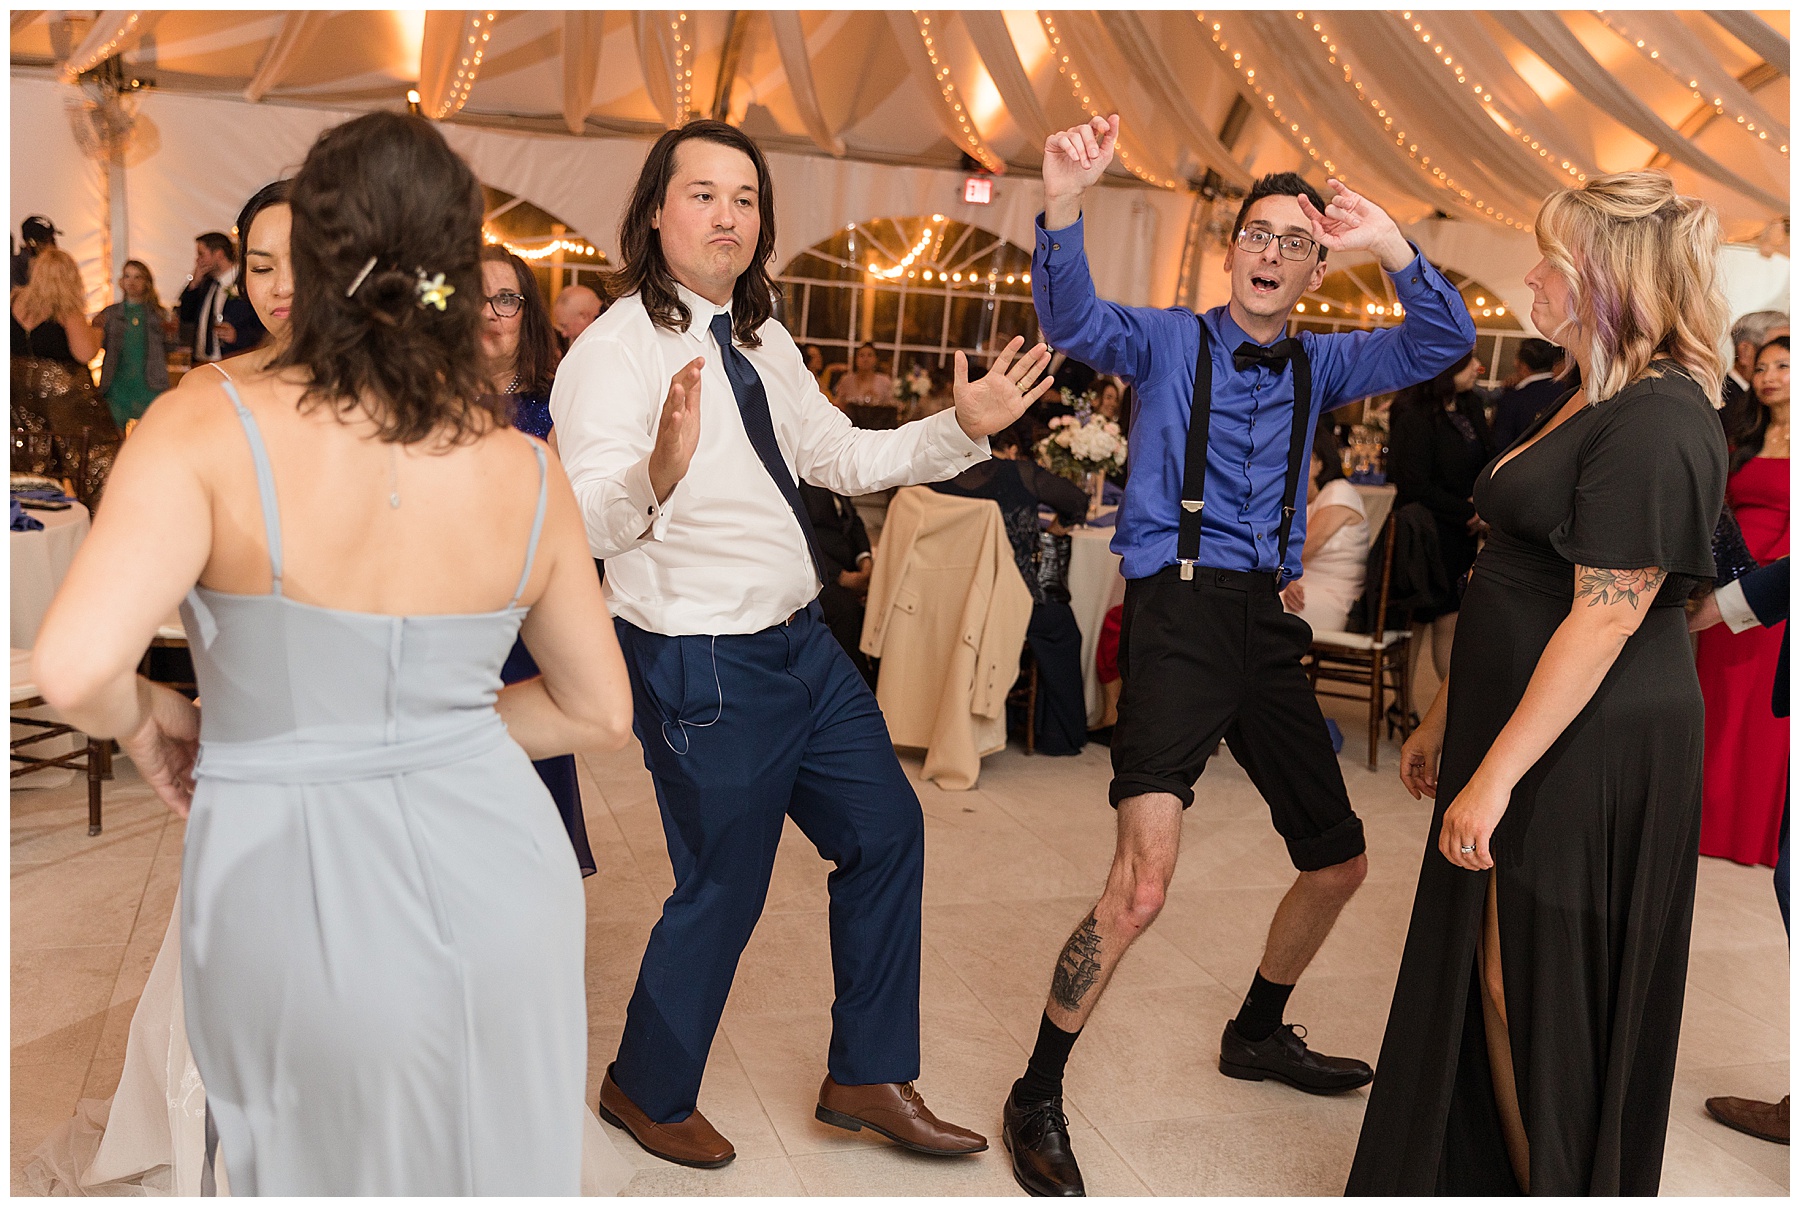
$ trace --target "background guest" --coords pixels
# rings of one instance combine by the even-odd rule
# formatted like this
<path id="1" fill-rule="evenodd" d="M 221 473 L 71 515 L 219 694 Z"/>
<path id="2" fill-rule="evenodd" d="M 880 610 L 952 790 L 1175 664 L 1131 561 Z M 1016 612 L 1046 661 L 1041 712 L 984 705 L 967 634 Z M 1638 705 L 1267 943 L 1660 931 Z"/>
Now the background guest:
<path id="1" fill-rule="evenodd" d="M 55 236 L 58 232 L 50 220 L 42 216 L 35 215 L 25 219 L 21 224 L 20 236 L 22 247 L 13 253 L 11 267 L 13 287 L 23 286 L 29 283 L 30 266 L 37 253 L 42 249 L 56 247 Z"/>
<path id="2" fill-rule="evenodd" d="M 878 405 L 893 406 L 894 402 L 890 377 L 880 371 L 877 349 L 873 343 L 865 343 L 856 348 L 852 369 L 838 380 L 834 401 L 841 409 L 853 405 L 874 406 Z"/>
<path id="3" fill-rule="evenodd" d="M 85 290 L 77 263 L 67 252 L 51 247 L 42 249 L 32 260 L 29 283 L 11 290 L 12 352 L 14 357 L 28 356 L 55 361 L 81 371 L 102 350 L 101 335 L 87 322 Z"/>
<path id="4" fill-rule="evenodd" d="M 1732 326 L 1733 360 L 1728 372 L 1721 398 L 1721 408 L 1734 411 L 1748 402 L 1752 393 L 1751 381 L 1758 353 L 1774 337 L 1788 333 L 1789 317 L 1784 311 L 1763 310 L 1748 313 L 1740 317 Z"/>
<path id="5" fill-rule="evenodd" d="M 205 363 L 181 377 L 180 386 L 216 385 L 216 374 L 233 380 L 260 372 L 282 350 L 289 331 L 289 318 L 294 298 L 294 278 L 291 253 L 292 214 L 289 202 L 290 180 L 284 179 L 269 183 L 252 195 L 239 213 L 236 229 L 243 234 L 245 252 L 241 288 L 242 296 L 269 339 L 222 361 Z"/>
<path id="6" fill-rule="evenodd" d="M 1471 498 L 1476 478 L 1495 450 L 1480 402 L 1472 390 L 1482 368 L 1472 352 L 1428 382 L 1401 390 L 1390 411 L 1388 478 L 1397 488 L 1395 508 L 1417 501 L 1429 508 L 1437 522 L 1440 555 L 1449 589 L 1443 600 L 1415 611 L 1415 648 L 1423 648 L 1429 636 L 1433 664 L 1440 682 L 1448 676 L 1451 649 L 1464 578 L 1476 558 L 1482 524 Z"/>
<path id="7" fill-rule="evenodd" d="M 116 424 L 121 428 L 142 415 L 152 400 L 170 387 L 164 344 L 164 313 L 149 267 L 139 260 L 126 261 L 119 282 L 123 300 L 105 307 L 92 322 L 101 333 L 105 355 L 100 386 Z"/>
<path id="8" fill-rule="evenodd" d="M 192 348 L 194 364 L 215 362 L 259 346 L 266 333 L 251 304 L 243 297 L 236 254 L 232 239 L 220 232 L 206 232 L 196 238 L 196 257 L 190 281 L 177 302 L 183 340 Z"/>
<path id="9" fill-rule="evenodd" d="M 1790 735 L 1788 725 L 1762 705 L 1770 694 L 1785 633 L 1785 623 L 1734 632 L 1728 627 L 1713 627 L 1700 634 L 1697 666 L 1706 703 L 1705 785 L 1700 852 L 1745 864 L 1775 864 L 1785 803 Z M 1726 419 L 1733 446 L 1726 501 L 1734 512 L 1751 556 L 1764 565 L 1789 553 L 1789 340 L 1781 335 L 1764 346 L 1752 360 L 1751 394 L 1728 410 Z"/>
<path id="10" fill-rule="evenodd" d="M 1343 474 L 1342 456 L 1330 425 L 1322 423 L 1316 431 L 1310 462 L 1306 539 L 1302 552 L 1302 575 L 1281 592 L 1286 609 L 1299 615 L 1316 633 L 1345 631 L 1350 608 L 1363 593 L 1371 536 L 1366 510 L 1359 493 Z"/>
<path id="11" fill-rule="evenodd" d="M 819 384 L 820 390 L 830 397 L 832 392 L 827 385 L 827 364 L 824 352 L 819 344 L 809 343 L 802 346 L 802 352 L 807 370 Z"/>
<path id="12" fill-rule="evenodd" d="M 805 481 L 798 483 L 824 564 L 823 585 L 819 598 L 825 623 L 870 687 L 876 686 L 876 671 L 869 658 L 859 649 L 872 570 L 872 549 L 864 524 L 851 499 Z"/>
<path id="13" fill-rule="evenodd" d="M 597 318 L 604 308 L 599 295 L 587 286 L 576 284 L 564 288 L 557 296 L 551 308 L 551 316 L 559 351 L 566 351 L 569 345 Z"/>
<path id="14" fill-rule="evenodd" d="M 1546 410 L 1574 388 L 1573 384 L 1557 379 L 1554 374 L 1563 357 L 1561 350 L 1547 340 L 1533 338 L 1524 341 L 1516 354 L 1518 367 L 1526 371 L 1497 400 L 1493 420 L 1493 446 L 1496 451 L 1506 449 Z"/>
<path id="15" fill-rule="evenodd" d="M 1037 465 L 1029 456 L 1034 428 L 1028 416 L 989 437 L 993 459 L 973 466 L 950 480 L 932 484 L 932 489 L 943 494 L 994 499 L 999 504 L 1018 567 L 1034 601 L 1026 639 L 1038 668 L 1038 691 L 1034 719 L 1036 750 L 1049 756 L 1078 754 L 1087 740 L 1086 709 L 1080 661 L 1081 636 L 1069 603 L 1068 575 L 1070 548 L 1069 529 L 1084 522 L 1089 501 L 1081 488 Z M 1057 515 L 1048 532 L 1041 531 L 1038 516 L 1040 503 L 1054 509 Z"/>
<path id="16" fill-rule="evenodd" d="M 1124 395 L 1124 383 L 1118 378 L 1111 375 L 1101 375 L 1096 378 L 1092 387 L 1097 396 L 1093 408 L 1094 413 L 1108 419 L 1117 421 L 1121 419 Z"/>

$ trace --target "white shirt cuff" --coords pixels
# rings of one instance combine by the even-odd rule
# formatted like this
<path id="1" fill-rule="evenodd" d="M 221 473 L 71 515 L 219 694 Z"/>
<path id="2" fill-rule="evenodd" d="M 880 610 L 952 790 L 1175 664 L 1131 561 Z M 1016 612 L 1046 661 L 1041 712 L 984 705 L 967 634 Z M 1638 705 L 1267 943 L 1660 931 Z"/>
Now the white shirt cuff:
<path id="1" fill-rule="evenodd" d="M 972 440 L 963 430 L 957 419 L 954 406 L 919 421 L 927 427 L 927 448 L 933 453 L 943 458 L 946 463 L 956 467 L 957 472 L 991 456 L 988 438 Z"/>
<path id="2" fill-rule="evenodd" d="M 1741 582 L 1735 580 L 1715 590 L 1715 598 L 1722 620 L 1734 634 L 1759 625 L 1759 621 L 1745 599 Z"/>
<path id="3" fill-rule="evenodd" d="M 660 503 L 656 499 L 648 468 L 648 455 L 625 471 L 623 483 L 627 500 L 633 505 L 634 513 L 642 517 L 648 530 L 640 529 L 645 540 L 661 540 L 667 531 L 672 504 L 679 486 L 671 491 L 670 498 Z"/>

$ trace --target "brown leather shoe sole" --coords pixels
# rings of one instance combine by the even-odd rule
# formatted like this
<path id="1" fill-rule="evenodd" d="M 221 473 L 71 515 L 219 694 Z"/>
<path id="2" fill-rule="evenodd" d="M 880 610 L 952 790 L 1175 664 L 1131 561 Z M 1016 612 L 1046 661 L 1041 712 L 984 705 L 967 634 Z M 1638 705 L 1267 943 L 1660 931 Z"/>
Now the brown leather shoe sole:
<path id="1" fill-rule="evenodd" d="M 858 1132 L 866 1128 L 909 1150 L 926 1155 L 948 1157 L 973 1155 L 987 1150 L 988 1145 L 984 1142 L 979 1148 L 956 1149 L 931 1148 L 906 1139 L 876 1124 L 833 1110 L 821 1104 L 815 1108 L 815 1118 L 824 1123 L 853 1132 Z"/>
<path id="2" fill-rule="evenodd" d="M 715 1169 L 724 1167 L 735 1159 L 735 1152 L 721 1160 L 713 1161 L 700 1161 L 678 1157 L 652 1147 L 648 1144 L 629 1126 L 602 1103 L 596 1103 L 597 1113 L 603 1121 L 626 1132 L 645 1152 L 669 1162 L 687 1167 L 702 1169 Z"/>

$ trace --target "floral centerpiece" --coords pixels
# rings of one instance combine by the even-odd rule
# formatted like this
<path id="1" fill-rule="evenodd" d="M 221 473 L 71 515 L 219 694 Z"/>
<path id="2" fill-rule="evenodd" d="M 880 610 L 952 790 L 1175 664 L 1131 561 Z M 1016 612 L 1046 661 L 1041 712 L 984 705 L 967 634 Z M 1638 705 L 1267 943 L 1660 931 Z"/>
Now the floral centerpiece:
<path id="1" fill-rule="evenodd" d="M 915 412 L 920 403 L 930 394 L 933 385 L 930 373 L 923 365 L 915 364 L 904 374 L 896 377 L 893 382 L 892 393 L 900 412 L 905 415 Z"/>
<path id="2" fill-rule="evenodd" d="M 1054 417 L 1049 422 L 1050 433 L 1039 441 L 1034 450 L 1038 462 L 1047 469 L 1086 488 L 1097 505 L 1105 476 L 1123 469 L 1126 461 L 1128 444 L 1117 421 L 1091 411 L 1092 395 L 1087 395 L 1078 401 L 1076 414 Z"/>

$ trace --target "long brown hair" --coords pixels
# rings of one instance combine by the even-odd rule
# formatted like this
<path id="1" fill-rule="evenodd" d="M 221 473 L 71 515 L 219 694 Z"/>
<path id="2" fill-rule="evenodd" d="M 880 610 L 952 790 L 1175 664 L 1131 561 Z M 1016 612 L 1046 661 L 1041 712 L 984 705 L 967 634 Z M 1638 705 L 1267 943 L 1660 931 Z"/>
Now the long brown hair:
<path id="1" fill-rule="evenodd" d="M 679 297 L 652 220 L 664 201 L 674 169 L 676 148 L 690 139 L 701 139 L 740 151 L 751 160 L 756 170 L 760 230 L 752 262 L 734 284 L 732 308 L 734 334 L 738 343 L 752 347 L 760 346 L 759 327 L 772 317 L 779 288 L 767 270 L 775 247 L 775 219 L 772 182 L 765 158 L 754 141 L 726 122 L 702 119 L 665 132 L 652 147 L 644 163 L 620 227 L 621 267 L 606 278 L 606 290 L 613 299 L 637 292 L 656 327 L 686 331 L 692 319 L 691 311 Z"/>
<path id="2" fill-rule="evenodd" d="M 122 269 L 136 268 L 144 275 L 146 283 L 145 303 L 151 313 L 157 316 L 159 320 L 164 315 L 164 309 L 155 285 L 154 278 L 149 266 L 142 261 L 134 259 L 130 259 L 124 262 Z"/>
<path id="3" fill-rule="evenodd" d="M 415 116 L 376 111 L 328 130 L 315 142 L 290 188 L 294 285 L 289 342 L 270 367 L 302 367 L 311 376 L 302 406 L 328 406 L 344 418 L 360 410 L 374 420 L 381 440 L 410 444 L 438 434 L 460 443 L 504 422 L 503 402 L 484 396 L 478 338 L 482 289 L 479 261 L 483 199 L 477 179 L 430 122 Z M 442 310 L 425 302 L 420 283 L 441 276 L 449 294 Z"/>
<path id="4" fill-rule="evenodd" d="M 543 396 L 549 393 L 560 358 L 550 317 L 534 273 L 521 258 L 499 245 L 485 245 L 479 255 L 482 262 L 506 263 L 512 268 L 516 281 L 516 288 L 523 300 L 520 315 L 521 319 L 515 365 L 521 394 Z"/>

